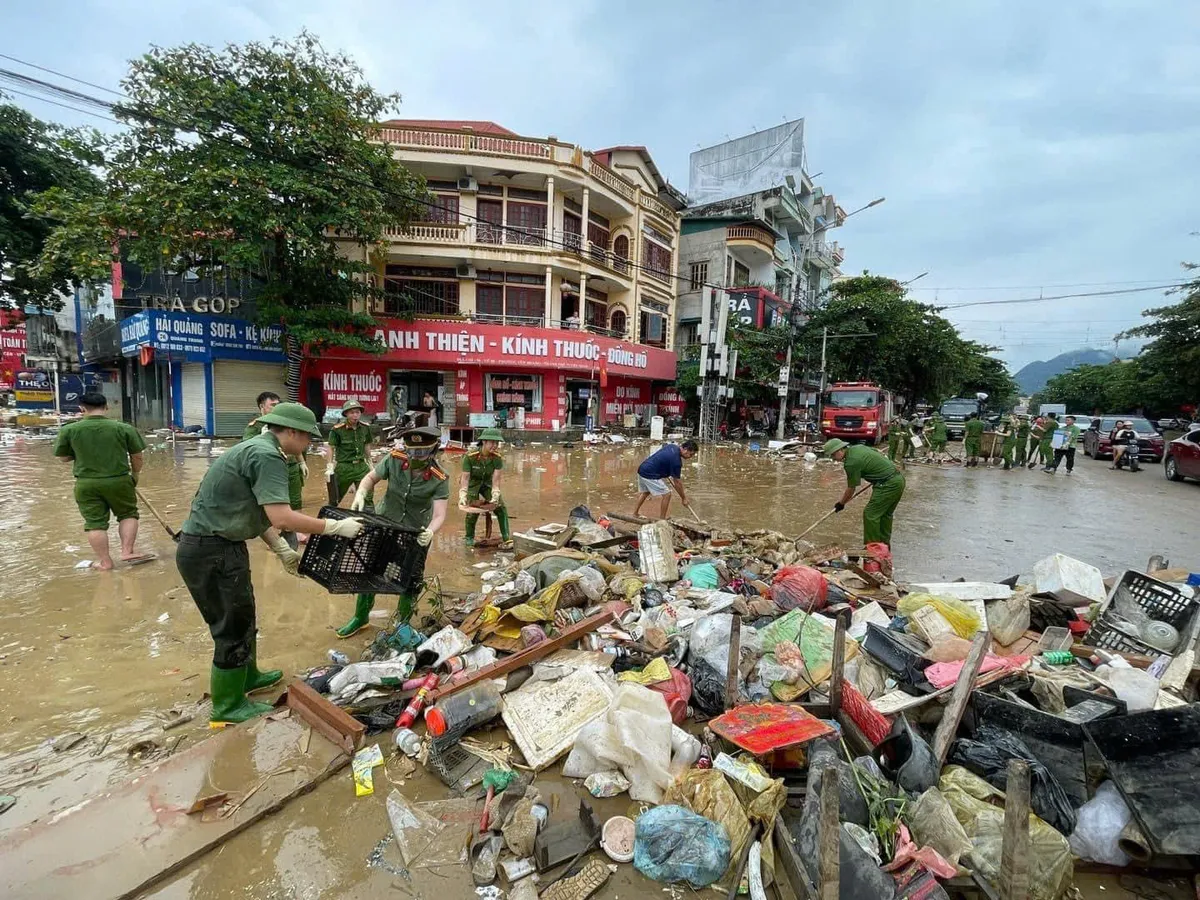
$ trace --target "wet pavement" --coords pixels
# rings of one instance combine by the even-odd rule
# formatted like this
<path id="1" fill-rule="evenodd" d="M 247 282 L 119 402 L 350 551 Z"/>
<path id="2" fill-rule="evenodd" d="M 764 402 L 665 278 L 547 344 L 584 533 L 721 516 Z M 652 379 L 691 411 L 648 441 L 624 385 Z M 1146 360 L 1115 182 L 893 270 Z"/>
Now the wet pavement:
<path id="1" fill-rule="evenodd" d="M 106 573 L 74 567 L 89 557 L 66 466 L 52 458 L 49 441 L 18 438 L 0 444 L 0 691 L 5 700 L 0 745 L 0 793 L 16 794 L 19 802 L 0 819 L 0 833 L 74 804 L 107 785 L 126 780 L 144 764 L 126 753 L 140 739 L 185 749 L 208 735 L 203 707 L 195 721 L 165 732 L 162 719 L 171 709 L 193 711 L 206 690 L 212 642 L 173 565 L 171 540 L 144 509 L 138 547 L 160 555 L 156 562 Z M 897 513 L 894 552 L 899 580 L 997 579 L 1029 570 L 1036 560 L 1056 550 L 1092 562 L 1107 573 L 1144 566 L 1150 554 L 1160 553 L 1179 565 L 1193 564 L 1200 525 L 1200 485 L 1167 483 L 1157 466 L 1132 475 L 1080 456 L 1075 474 L 909 466 L 908 489 Z M 381 776 L 374 797 L 356 799 L 345 772 L 228 843 L 147 896 L 166 898 L 294 898 L 392 896 L 470 896 L 473 890 L 450 871 L 411 881 L 383 866 L 367 867 L 367 858 L 390 832 L 383 803 L 392 783 Z M 845 484 L 839 466 L 767 458 L 736 447 L 706 448 L 683 472 L 695 510 L 704 518 L 734 529 L 771 528 L 796 535 L 830 510 Z M 503 490 L 517 529 L 564 519 L 571 506 L 585 503 L 594 511 L 632 511 L 634 469 L 650 447 L 531 447 L 507 450 Z M 330 595 L 314 583 L 285 575 L 264 546 L 251 549 L 259 620 L 261 661 L 291 674 L 319 663 L 334 645 L 354 655 L 369 641 L 367 633 L 339 642 L 331 630 L 349 617 L 353 597 Z M 209 462 L 190 448 L 151 444 L 141 490 L 176 528 Z M 434 543 L 428 567 L 448 588 L 476 587 L 478 556 L 461 547 L 462 517 L 454 508 Z M 811 541 L 860 545 L 862 499 L 812 532 Z M 662 891 L 624 868 L 599 896 L 660 896 Z M 440 799 L 445 789 L 419 771 L 401 790 L 420 799 Z M 316 512 L 324 498 L 316 460 L 305 497 L 307 511 Z M 50 745 L 73 731 L 87 739 L 59 753 Z M 537 780 L 544 792 L 570 791 L 557 777 Z M 380 598 L 376 621 L 382 623 L 391 610 L 388 598 Z M 393 845 L 379 855 L 394 868 L 398 858 Z M 1123 896 L 1111 882 L 1101 897 Z M 457 485 L 457 458 L 447 461 Z"/>

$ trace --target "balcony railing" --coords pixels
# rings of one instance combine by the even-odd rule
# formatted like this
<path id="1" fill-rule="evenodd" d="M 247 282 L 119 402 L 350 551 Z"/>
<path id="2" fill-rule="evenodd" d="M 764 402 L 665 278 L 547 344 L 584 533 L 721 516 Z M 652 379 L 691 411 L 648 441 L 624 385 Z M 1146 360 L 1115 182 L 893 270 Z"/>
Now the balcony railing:
<path id="1" fill-rule="evenodd" d="M 403 148 L 498 155 L 539 160 L 551 160 L 555 158 L 555 145 L 551 142 L 531 139 L 465 132 L 407 128 L 384 127 L 378 130 L 381 139 L 387 143 Z"/>
<path id="2" fill-rule="evenodd" d="M 606 167 L 591 159 L 588 171 L 592 176 L 618 194 L 631 202 L 636 202 L 637 192 L 636 188 Z"/>
<path id="3" fill-rule="evenodd" d="M 672 222 L 678 217 L 678 213 L 649 194 L 642 192 L 640 199 L 640 203 L 642 207 L 652 212 L 661 217 L 668 222 Z"/>
<path id="4" fill-rule="evenodd" d="M 727 240 L 751 240 L 761 244 L 774 252 L 776 241 L 775 235 L 759 227 L 751 225 L 730 225 L 727 229 Z"/>
<path id="5" fill-rule="evenodd" d="M 839 244 L 835 242 L 830 247 L 832 257 L 835 264 L 839 265 L 844 261 L 845 255 L 844 249 Z"/>

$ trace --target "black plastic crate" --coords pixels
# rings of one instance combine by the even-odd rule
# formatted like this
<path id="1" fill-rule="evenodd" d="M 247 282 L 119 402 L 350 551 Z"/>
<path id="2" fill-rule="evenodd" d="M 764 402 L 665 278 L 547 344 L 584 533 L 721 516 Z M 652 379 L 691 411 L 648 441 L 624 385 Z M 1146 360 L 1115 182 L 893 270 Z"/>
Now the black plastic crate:
<path id="1" fill-rule="evenodd" d="M 1134 630 L 1120 610 L 1132 603 L 1143 613 L 1152 619 L 1169 624 L 1179 632 L 1181 644 L 1187 639 L 1200 603 L 1194 598 L 1189 598 L 1172 586 L 1139 572 L 1128 570 L 1110 591 L 1101 613 L 1083 638 L 1083 643 L 1088 646 L 1148 656 L 1156 656 L 1164 652 L 1145 642 Z"/>
<path id="2" fill-rule="evenodd" d="M 363 593 L 380 593 L 393 594 L 408 593 L 418 585 L 413 583 L 423 570 L 426 549 L 416 542 L 419 531 L 402 526 L 380 515 L 326 506 L 320 510 L 319 517 L 332 519 L 361 518 L 366 526 L 354 540 L 330 535 L 312 534 L 306 544 L 298 572 L 312 579 L 334 594 Z"/>

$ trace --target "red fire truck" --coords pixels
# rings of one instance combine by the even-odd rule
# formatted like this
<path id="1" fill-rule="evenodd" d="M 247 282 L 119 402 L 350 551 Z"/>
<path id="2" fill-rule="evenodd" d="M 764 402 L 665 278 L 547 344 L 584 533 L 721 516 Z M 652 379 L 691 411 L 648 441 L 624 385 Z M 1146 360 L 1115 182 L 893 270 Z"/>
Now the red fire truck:
<path id="1" fill-rule="evenodd" d="M 873 383 L 865 382 L 833 383 L 822 396 L 821 431 L 825 438 L 839 438 L 849 441 L 861 441 L 874 445 L 887 436 L 890 421 L 893 415 L 894 399 L 890 392 Z"/>

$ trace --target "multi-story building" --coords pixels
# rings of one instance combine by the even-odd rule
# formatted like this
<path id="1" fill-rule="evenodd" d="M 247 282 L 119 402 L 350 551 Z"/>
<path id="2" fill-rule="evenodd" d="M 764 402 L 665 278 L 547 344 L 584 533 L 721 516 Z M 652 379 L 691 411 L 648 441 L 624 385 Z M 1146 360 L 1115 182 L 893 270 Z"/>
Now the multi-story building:
<path id="1" fill-rule="evenodd" d="M 624 146 L 589 152 L 554 138 L 523 138 L 491 122 L 393 120 L 382 125 L 379 133 L 406 167 L 424 177 L 434 201 L 420 221 L 389 234 L 386 253 L 369 258 L 385 294 L 369 311 L 387 351 L 379 356 L 334 348 L 305 363 L 301 396 L 316 409 L 332 409 L 353 398 L 372 413 L 391 414 L 418 408 L 427 391 L 442 401 L 444 425 L 481 426 L 497 420 L 511 427 L 546 430 L 621 421 L 627 413 L 651 413 L 659 390 L 675 380 L 675 277 L 683 196 L 665 181 L 644 147 Z"/>

